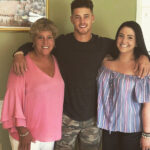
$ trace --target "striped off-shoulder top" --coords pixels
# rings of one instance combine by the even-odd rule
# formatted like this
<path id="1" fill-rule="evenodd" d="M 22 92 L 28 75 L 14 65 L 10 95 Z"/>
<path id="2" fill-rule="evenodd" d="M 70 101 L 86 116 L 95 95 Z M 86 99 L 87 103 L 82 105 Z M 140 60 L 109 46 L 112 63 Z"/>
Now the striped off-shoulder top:
<path id="1" fill-rule="evenodd" d="M 146 76 L 146 77 L 142 79 L 136 76 L 132 75 L 121 74 L 121 73 L 113 71 L 109 69 L 104 66 L 103 66 L 99 69 L 98 74 L 97 80 L 98 88 L 98 119 L 97 123 L 98 127 L 109 131 L 117 131 L 127 133 L 139 132 L 142 131 L 142 119 L 141 117 L 142 103 L 150 102 L 150 76 Z"/>

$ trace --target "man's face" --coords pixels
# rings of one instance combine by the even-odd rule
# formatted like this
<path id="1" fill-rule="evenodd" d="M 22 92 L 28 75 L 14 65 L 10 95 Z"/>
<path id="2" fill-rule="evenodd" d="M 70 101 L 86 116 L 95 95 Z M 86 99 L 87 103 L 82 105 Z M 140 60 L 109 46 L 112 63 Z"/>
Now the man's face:
<path id="1" fill-rule="evenodd" d="M 94 16 L 90 9 L 88 8 L 82 7 L 84 8 L 78 8 L 74 9 L 73 13 L 71 17 L 71 21 L 74 26 L 74 32 L 76 32 L 76 33 L 81 35 L 85 35 L 89 33 L 91 33 L 92 28 L 92 24 L 94 21 Z"/>

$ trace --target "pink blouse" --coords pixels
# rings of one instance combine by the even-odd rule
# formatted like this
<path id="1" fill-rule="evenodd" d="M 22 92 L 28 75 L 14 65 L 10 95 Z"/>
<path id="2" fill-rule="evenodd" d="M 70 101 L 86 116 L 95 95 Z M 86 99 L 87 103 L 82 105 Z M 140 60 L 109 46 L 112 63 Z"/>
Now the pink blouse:
<path id="1" fill-rule="evenodd" d="M 22 126 L 27 127 L 30 131 L 35 140 L 45 142 L 59 140 L 61 137 L 62 113 L 63 109 L 64 89 L 64 83 L 59 70 L 58 65 L 54 57 L 55 67 L 55 72 L 53 77 L 48 76 L 48 75 L 38 68 L 30 58 L 27 54 L 26 59 L 28 70 L 25 74 L 21 76 L 17 76 L 11 69 L 8 80 L 7 86 L 7 90 L 5 95 L 3 107 L 1 120 L 4 128 L 8 129 L 12 137 L 18 140 L 19 138 L 16 128 L 18 126 Z"/>

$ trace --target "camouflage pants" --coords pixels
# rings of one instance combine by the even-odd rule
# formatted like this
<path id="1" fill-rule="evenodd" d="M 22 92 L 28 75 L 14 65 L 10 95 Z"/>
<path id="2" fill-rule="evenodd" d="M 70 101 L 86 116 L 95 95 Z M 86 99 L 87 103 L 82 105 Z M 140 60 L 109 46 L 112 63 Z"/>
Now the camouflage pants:
<path id="1" fill-rule="evenodd" d="M 55 150 L 75 150 L 73 149 L 80 150 L 100 150 L 101 132 L 101 131 L 96 125 L 96 119 L 93 118 L 86 121 L 77 121 L 73 120 L 67 116 L 63 114 L 62 136 L 62 138 L 61 140 L 56 142 L 55 145 Z M 78 148 L 75 145 L 77 142 Z"/>

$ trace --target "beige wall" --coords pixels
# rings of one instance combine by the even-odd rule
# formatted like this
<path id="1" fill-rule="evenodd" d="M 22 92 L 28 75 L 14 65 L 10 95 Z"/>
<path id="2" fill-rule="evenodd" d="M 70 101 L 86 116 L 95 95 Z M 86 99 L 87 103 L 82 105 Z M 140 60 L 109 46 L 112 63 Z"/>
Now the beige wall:
<path id="1" fill-rule="evenodd" d="M 95 18 L 95 22 L 93 26 L 93 32 L 101 35 L 102 36 L 106 36 L 112 38 L 113 38 L 118 27 L 123 21 L 130 20 L 135 20 L 136 2 L 136 0 L 105 0 L 93 0 L 95 6 L 94 10 Z M 14 51 L 17 47 L 25 42 L 30 41 L 30 39 L 27 33 L 19 32 L 4 32 L 0 31 L 0 99 L 2 99 L 4 95 L 6 82 L 9 70 L 12 60 L 12 55 Z M 73 28 L 70 22 L 70 4 L 71 0 L 50 0 L 49 6 L 50 18 L 55 22 L 59 29 L 60 33 L 65 33 L 70 32 L 74 29 Z"/>
<path id="2" fill-rule="evenodd" d="M 111 37 L 113 38 L 117 28 L 123 21 L 130 20 L 135 20 L 136 8 L 136 0 L 93 0 L 94 5 L 94 12 L 96 20 L 93 26 L 93 32 L 99 34 L 103 36 Z M 62 0 L 64 1 L 58 0 L 50 0 L 50 16 L 57 24 L 59 28 L 61 33 L 64 33 L 71 32 L 73 28 L 72 27 L 71 23 L 67 20 L 70 18 L 70 1 L 72 0 Z"/>

